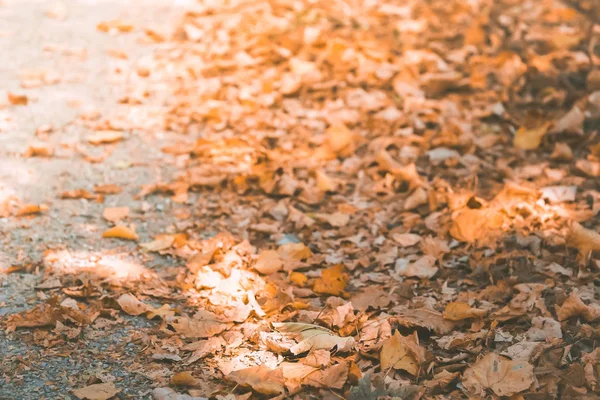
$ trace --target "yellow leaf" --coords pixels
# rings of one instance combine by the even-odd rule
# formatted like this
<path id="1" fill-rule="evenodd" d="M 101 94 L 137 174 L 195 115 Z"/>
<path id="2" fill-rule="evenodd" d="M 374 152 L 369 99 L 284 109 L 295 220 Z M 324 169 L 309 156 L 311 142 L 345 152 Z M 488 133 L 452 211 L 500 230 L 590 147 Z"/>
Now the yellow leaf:
<path id="1" fill-rule="evenodd" d="M 446 320 L 457 321 L 472 318 L 481 318 L 486 314 L 486 310 L 474 308 L 463 302 L 452 302 L 447 305 L 445 310 L 443 316 Z"/>
<path id="2" fill-rule="evenodd" d="M 123 226 L 116 226 L 109 229 L 102 234 L 102 238 L 116 238 L 128 240 L 138 240 L 138 235 L 134 231 L 127 227 Z"/>
<path id="3" fill-rule="evenodd" d="M 303 288 L 306 283 L 307 283 L 308 279 L 303 273 L 297 272 L 292 272 L 289 277 L 290 281 L 295 284 Z"/>
<path id="4" fill-rule="evenodd" d="M 337 264 L 322 271 L 321 277 L 315 281 L 313 289 L 315 292 L 334 295 L 339 295 L 343 294 L 348 280 L 348 275 L 345 271 L 345 268 L 343 264 Z"/>
<path id="5" fill-rule="evenodd" d="M 526 150 L 533 150 L 538 148 L 543 138 L 549 130 L 551 123 L 547 122 L 539 127 L 531 129 L 525 127 L 521 127 L 516 133 L 513 142 L 514 146 Z"/>

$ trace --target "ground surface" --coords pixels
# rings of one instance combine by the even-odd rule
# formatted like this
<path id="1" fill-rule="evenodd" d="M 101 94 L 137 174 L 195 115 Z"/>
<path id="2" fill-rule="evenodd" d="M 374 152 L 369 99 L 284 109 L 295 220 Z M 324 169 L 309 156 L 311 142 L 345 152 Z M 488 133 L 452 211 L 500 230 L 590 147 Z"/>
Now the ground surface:
<path id="1" fill-rule="evenodd" d="M 0 2 L 0 390 L 0 399 L 61 399 L 66 398 L 184 400 L 210 398 L 233 400 L 257 397 L 374 400 L 378 398 L 572 398 L 598 399 L 600 319 L 600 183 L 600 33 L 595 2 L 546 0 L 319 1 L 270 0 L 208 1 L 4 1 Z"/>
<path id="2" fill-rule="evenodd" d="M 134 134 L 111 154 L 106 163 L 90 164 L 69 147 L 80 142 L 91 130 L 69 124 L 82 112 L 95 111 L 108 118 L 128 119 L 131 107 L 117 103 L 138 77 L 131 68 L 151 56 L 159 44 L 140 41 L 138 35 L 108 35 L 95 29 L 99 22 L 121 19 L 138 27 L 152 27 L 156 30 L 173 28 L 184 13 L 184 3 L 168 1 L 131 2 L 127 1 L 79 1 L 59 2 L 29 1 L 4 1 L 0 6 L 0 52 L 4 61 L 0 69 L 0 85 L 6 91 L 26 94 L 32 100 L 27 107 L 0 110 L 2 122 L 0 137 L 0 190 L 3 196 L 13 196 L 33 204 L 47 203 L 52 209 L 45 218 L 26 221 L 3 219 L 0 260 L 3 269 L 26 260 L 41 260 L 44 252 L 57 246 L 76 251 L 100 252 L 120 245 L 99 240 L 99 229 L 103 228 L 102 209 L 107 206 L 128 206 L 134 212 L 139 211 L 143 201 L 133 199 L 141 184 L 153 183 L 161 173 L 169 172 L 160 159 L 161 132 L 155 131 L 152 136 L 140 137 Z M 131 348 L 130 337 L 137 324 L 116 326 L 100 337 L 69 351 L 70 356 L 35 346 L 31 347 L 20 340 L 9 339 L 1 331 L 2 371 L 12 377 L 0 384 L 0 399 L 64 398 L 83 376 L 107 373 L 124 382 L 128 389 L 124 392 L 138 399 L 149 390 L 148 379 L 128 369 Z M 2 278 L 0 297 L 0 314 L 4 315 L 28 309 L 37 300 L 34 288 L 43 277 L 36 273 L 8 275 Z M 60 200 L 57 195 L 67 190 L 84 188 L 92 192 L 94 184 L 113 183 L 124 189 L 122 193 L 108 197 L 103 204 L 84 200 Z M 152 224 L 137 225 L 137 231 L 143 239 L 161 232 L 172 222 L 163 217 L 171 202 L 157 199 L 147 205 L 149 214 L 153 215 Z M 41 126 L 54 126 L 45 142 L 59 150 L 53 158 L 21 157 L 31 143 L 40 143 L 35 131 Z M 60 83 L 23 90 L 20 84 L 22 74 L 32 70 L 55 71 L 61 78 Z M 66 19 L 47 17 L 47 12 L 61 12 L 64 6 Z M 122 356 L 115 359 L 107 349 L 123 348 Z M 145 119 L 143 113 L 147 111 L 152 119 L 153 105 L 148 105 L 137 118 Z M 117 59 L 110 51 L 126 53 L 129 60 Z M 123 73 L 115 71 L 125 65 Z M 169 260 L 159 260 L 161 266 Z"/>

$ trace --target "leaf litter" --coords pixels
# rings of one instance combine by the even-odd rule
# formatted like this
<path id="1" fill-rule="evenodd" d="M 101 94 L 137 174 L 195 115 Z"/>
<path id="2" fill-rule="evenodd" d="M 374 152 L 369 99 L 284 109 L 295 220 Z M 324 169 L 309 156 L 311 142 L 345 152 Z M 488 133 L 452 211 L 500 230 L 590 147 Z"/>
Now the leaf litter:
<path id="1" fill-rule="evenodd" d="M 185 15 L 171 38 L 141 29 L 150 39 L 165 46 L 139 77 L 161 76 L 171 88 L 162 128 L 190 140 L 157 147 L 178 172 L 171 178 L 141 187 L 136 200 L 159 194 L 184 209 L 167 232 L 138 244 L 141 234 L 122 220 L 144 220 L 149 208 L 105 207 L 102 216 L 109 223 L 97 237 L 130 240 L 138 258 L 169 257 L 178 264 L 171 270 L 133 275 L 128 271 L 102 276 L 102 260 L 88 263 L 95 276 L 72 271 L 58 275 L 53 262 L 45 261 L 38 305 L 0 320 L 7 332 L 34 328 L 34 340 L 50 347 L 62 340 L 77 341 L 84 332 L 124 323 L 124 315 L 151 320 L 153 327 L 138 333 L 140 370 L 149 377 L 156 397 L 172 398 L 177 390 L 205 398 L 241 398 L 252 393 L 281 398 L 463 398 L 508 396 L 573 398 L 598 395 L 598 290 L 600 238 L 598 219 L 600 195 L 595 178 L 600 175 L 597 127 L 600 120 L 597 32 L 589 15 L 600 10 L 589 2 L 480 2 L 438 1 L 424 2 L 313 2 L 265 1 L 206 2 Z M 135 131 L 93 115 L 80 118 L 93 133 L 85 135 L 85 145 L 110 148 L 134 139 Z M 97 182 L 93 194 L 83 189 L 58 193 L 56 198 L 103 202 L 103 195 L 120 195 L 120 186 Z M 78 398 L 112 398 L 121 389 L 107 381 L 73 390 Z M 48 211 L 48 206 L 7 203 L 3 217 L 35 217 Z M 99 32 L 136 35 L 137 26 L 114 19 L 97 25 Z M 24 156 L 52 158 L 55 153 L 46 145 L 31 145 Z M 28 107 L 28 96 L 7 94 L 10 105 Z M 95 157 L 85 150 L 85 161 L 105 163 L 111 151 Z M 133 92 L 119 101 L 130 106 L 138 103 Z"/>

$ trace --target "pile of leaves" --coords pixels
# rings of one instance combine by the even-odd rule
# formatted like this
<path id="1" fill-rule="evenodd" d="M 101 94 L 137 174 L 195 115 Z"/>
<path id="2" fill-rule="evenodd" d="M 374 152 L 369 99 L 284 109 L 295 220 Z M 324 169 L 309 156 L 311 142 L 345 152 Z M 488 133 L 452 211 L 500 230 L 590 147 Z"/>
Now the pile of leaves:
<path id="1" fill-rule="evenodd" d="M 154 252 L 176 258 L 182 267 L 159 274 L 138 273 L 134 280 L 96 273 L 86 281 L 60 263 L 66 258 L 48 254 L 45 263 L 47 302 L 5 321 L 9 332 L 21 327 L 52 326 L 38 341 L 75 340 L 83 327 L 114 323 L 121 312 L 158 321 L 154 331 L 139 333 L 146 360 L 171 364 L 168 374 L 150 373 L 158 385 L 187 390 L 191 396 L 248 398 L 253 393 L 277 397 L 375 399 L 383 396 L 406 399 L 522 396 L 530 398 L 594 398 L 598 395 L 600 316 L 598 277 L 600 189 L 600 81 L 598 29 L 586 7 L 552 0 L 526 1 L 329 1 L 243 0 L 200 4 L 187 14 L 173 37 L 158 54 L 154 73 L 177 80 L 163 128 L 181 133 L 181 140 L 163 148 L 165 159 L 182 169 L 172 180 L 143 187 L 138 197 L 162 194 L 192 210 L 177 230 L 140 245 L 141 253 Z M 134 231 L 118 222 L 123 216 L 111 218 L 115 225 L 104 237 L 139 240 Z M 156 398 L 174 393 L 165 387 L 155 390 Z"/>

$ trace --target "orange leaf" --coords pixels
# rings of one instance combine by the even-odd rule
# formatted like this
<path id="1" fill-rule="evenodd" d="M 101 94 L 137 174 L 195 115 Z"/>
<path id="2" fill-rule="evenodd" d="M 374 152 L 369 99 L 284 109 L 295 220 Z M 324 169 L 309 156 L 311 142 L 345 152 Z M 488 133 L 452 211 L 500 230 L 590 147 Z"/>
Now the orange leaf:
<path id="1" fill-rule="evenodd" d="M 44 205 L 45 204 L 37 205 L 29 204 L 23 206 L 17 211 L 16 215 L 18 216 L 22 216 L 40 213 L 48 210 L 48 206 Z"/>
<path id="2" fill-rule="evenodd" d="M 109 229 L 102 234 L 102 238 L 116 238 L 128 240 L 138 240 L 138 235 L 134 231 L 127 227 L 123 226 L 116 226 Z"/>
<path id="3" fill-rule="evenodd" d="M 345 273 L 345 268 L 343 264 L 338 264 L 322 271 L 322 276 L 315 281 L 313 289 L 315 292 L 334 295 L 342 295 L 343 293 L 349 277 L 347 273 Z"/>
<path id="4" fill-rule="evenodd" d="M 8 100 L 11 104 L 16 105 L 27 105 L 28 103 L 28 97 L 25 95 L 18 95 L 8 92 L 7 95 Z"/>

